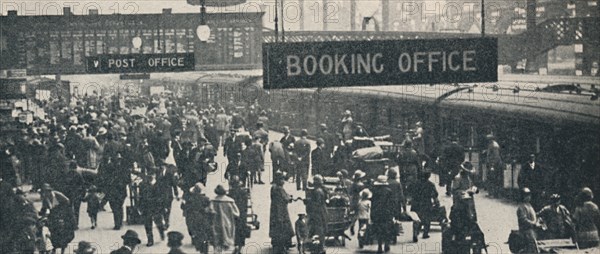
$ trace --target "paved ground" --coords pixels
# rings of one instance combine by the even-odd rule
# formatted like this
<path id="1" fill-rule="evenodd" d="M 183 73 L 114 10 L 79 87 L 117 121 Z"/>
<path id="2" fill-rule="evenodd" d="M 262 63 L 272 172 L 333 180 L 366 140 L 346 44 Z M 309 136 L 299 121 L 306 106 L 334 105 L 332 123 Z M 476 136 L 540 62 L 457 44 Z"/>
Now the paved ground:
<path id="1" fill-rule="evenodd" d="M 80 229 L 76 232 L 76 236 L 69 249 L 66 253 L 72 253 L 79 241 L 85 240 L 93 243 L 98 250 L 97 254 L 107 254 L 121 245 L 121 236 L 128 229 L 132 229 L 138 232 L 143 242 L 137 249 L 137 253 L 168 253 L 166 241 L 161 241 L 155 231 L 155 245 L 149 248 L 145 246 L 146 241 L 143 225 L 126 225 L 119 231 L 112 230 L 113 225 L 111 211 L 101 212 L 98 216 L 98 227 L 92 231 L 90 222 L 86 212 L 86 204 L 83 203 L 80 212 Z M 475 197 L 479 223 L 485 235 L 489 253 L 510 253 L 506 242 L 511 229 L 517 229 L 516 212 L 516 205 L 503 200 L 487 198 L 483 191 Z M 256 185 L 252 190 L 252 197 L 255 212 L 261 224 L 261 229 L 252 232 L 251 238 L 247 240 L 247 244 L 241 253 L 270 253 L 271 247 L 268 235 L 270 196 L 270 184 Z M 419 239 L 419 243 L 412 243 L 412 223 L 403 223 L 404 233 L 398 239 L 398 243 L 391 248 L 391 253 L 441 253 L 441 235 L 439 226 L 432 226 L 431 239 Z M 189 237 L 180 206 L 180 202 L 174 200 L 171 218 L 171 230 L 179 231 L 185 234 L 183 250 L 187 253 L 196 253 Z M 378 246 L 365 246 L 362 250 L 358 248 L 358 244 L 354 236 L 351 241 L 346 241 L 346 246 L 329 247 L 326 253 L 375 253 Z M 227 187 L 227 183 L 223 177 L 226 160 L 220 153 L 216 160 L 220 163 L 220 170 L 210 175 L 207 186 L 207 192 L 209 196 L 214 196 L 213 190 L 219 183 Z M 305 211 L 302 202 L 295 202 L 289 205 L 289 209 L 292 222 L 297 218 L 297 214 Z M 451 198 L 444 196 L 444 189 L 438 186 L 441 204 L 447 207 L 448 211 L 452 203 Z M 284 186 L 288 192 L 295 197 L 304 197 L 304 193 L 295 190 L 295 184 L 288 183 Z M 267 161 L 265 181 L 271 182 L 270 165 L 270 157 L 267 153 L 266 157 Z M 279 139 L 282 135 L 278 133 L 270 133 L 270 140 Z M 32 200 L 39 200 L 38 194 L 28 194 Z M 436 174 L 431 179 L 434 183 L 438 183 Z M 36 202 L 36 207 L 41 207 L 40 202 Z M 295 248 L 291 253 L 296 253 Z"/>

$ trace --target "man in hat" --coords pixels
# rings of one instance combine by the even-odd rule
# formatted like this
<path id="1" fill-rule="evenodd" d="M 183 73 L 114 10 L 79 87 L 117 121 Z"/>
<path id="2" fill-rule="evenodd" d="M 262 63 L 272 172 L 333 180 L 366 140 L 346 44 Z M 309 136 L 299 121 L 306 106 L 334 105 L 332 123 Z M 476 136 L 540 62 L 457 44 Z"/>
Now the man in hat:
<path id="1" fill-rule="evenodd" d="M 178 182 L 178 175 L 176 169 L 174 165 L 168 165 L 163 161 L 161 165 L 157 174 L 157 183 L 161 197 L 161 211 L 163 215 L 165 222 L 165 229 L 169 228 L 170 217 L 172 204 L 174 197 L 179 201 L 179 192 L 177 184 Z"/>
<path id="2" fill-rule="evenodd" d="M 218 253 L 231 247 L 235 246 L 235 224 L 236 218 L 239 218 L 240 214 L 239 210 L 234 200 L 226 195 L 227 193 L 225 189 L 222 185 L 218 185 L 215 189 L 215 194 L 217 195 L 211 202 L 211 211 L 213 212 L 214 216 L 212 228 L 213 238 L 213 246 Z"/>
<path id="3" fill-rule="evenodd" d="M 246 164 L 247 168 L 251 175 L 250 181 L 254 184 L 265 184 L 262 180 L 262 173 L 264 170 L 264 153 L 263 146 L 260 142 L 260 138 L 258 136 L 254 136 L 252 141 L 247 147 L 243 156 L 242 157 L 248 156 L 248 164 Z"/>
<path id="4" fill-rule="evenodd" d="M 85 195 L 86 191 L 86 183 L 82 175 L 77 170 L 77 163 L 74 161 L 70 161 L 68 166 L 62 174 L 61 179 L 61 183 L 57 189 L 58 189 L 70 200 L 74 210 L 75 221 L 75 225 L 78 226 L 79 218 L 80 206 Z"/>
<path id="5" fill-rule="evenodd" d="M 489 174 L 489 185 L 488 191 L 491 197 L 497 197 L 500 191 L 503 187 L 503 164 L 502 159 L 500 153 L 500 146 L 496 140 L 495 136 L 489 133 L 486 137 L 488 141 L 487 153 L 486 158 L 486 164 Z"/>
<path id="6" fill-rule="evenodd" d="M 343 135 L 344 140 L 351 140 L 354 132 L 354 125 L 351 112 L 350 110 L 346 110 L 343 115 L 343 117 L 341 121 L 342 125 L 342 129 Z"/>
<path id="7" fill-rule="evenodd" d="M 600 211 L 597 204 L 592 201 L 594 197 L 592 190 L 588 187 L 583 187 L 580 191 L 577 198 L 579 201 L 573 214 L 573 218 L 576 230 L 575 237 L 574 237 L 578 246 L 583 249 L 596 247 L 600 246 Z"/>
<path id="8" fill-rule="evenodd" d="M 41 216 L 48 215 L 48 228 L 52 236 L 51 241 L 54 248 L 59 249 L 63 252 L 74 238 L 75 224 L 75 218 L 72 206 L 70 200 L 65 195 L 58 191 L 55 191 L 49 184 L 45 183 L 41 187 L 42 209 L 39 211 Z"/>
<path id="9" fill-rule="evenodd" d="M 574 230 L 575 230 L 571 215 L 567 208 L 561 204 L 561 198 L 559 194 L 554 194 L 550 196 L 551 204 L 544 207 L 537 213 L 537 216 L 545 222 L 547 229 L 544 233 L 543 239 L 562 239 L 569 238 L 573 237 Z"/>
<path id="10" fill-rule="evenodd" d="M 296 186 L 297 190 L 306 190 L 307 186 L 307 182 L 308 172 L 310 164 L 310 158 L 311 148 L 310 143 L 307 138 L 309 132 L 304 128 L 301 132 L 301 138 L 294 142 L 294 150 L 297 157 L 296 172 Z"/>
<path id="11" fill-rule="evenodd" d="M 182 245 L 182 241 L 184 237 L 185 236 L 181 233 L 176 231 L 172 231 L 167 233 L 167 236 L 168 240 L 167 245 L 170 249 L 171 250 L 167 253 L 170 254 L 184 254 L 184 253 L 180 248 Z"/>
<path id="12" fill-rule="evenodd" d="M 287 170 L 287 168 L 289 156 L 285 148 L 284 148 L 282 143 L 278 141 L 274 141 L 269 144 L 269 150 L 271 157 L 272 175 L 274 176 L 276 172 L 280 171 L 282 172 Z"/>
<path id="13" fill-rule="evenodd" d="M 378 242 L 378 252 L 388 252 L 390 249 L 389 245 L 395 236 L 393 228 L 394 226 L 394 220 L 393 222 L 396 207 L 393 205 L 389 205 L 394 203 L 394 195 L 388 184 L 388 177 L 384 175 L 379 175 L 373 185 L 372 190 L 372 199 L 371 220 L 373 224 L 373 233 Z"/>
<path id="14" fill-rule="evenodd" d="M 464 148 L 458 143 L 458 139 L 457 135 L 453 135 L 450 144 L 444 146 L 440 160 L 442 165 L 441 167 L 440 184 L 442 186 L 446 185 L 446 195 L 449 196 L 453 193 L 451 191 L 452 181 L 459 172 L 460 170 L 460 165 L 464 160 Z"/>
<path id="15" fill-rule="evenodd" d="M 199 181 L 206 184 L 208 173 L 213 171 L 212 165 L 214 165 L 214 158 L 216 155 L 216 151 L 213 146 L 209 143 L 207 139 L 200 137 L 199 140 L 198 147 L 194 148 L 195 151 L 192 152 L 195 156 L 194 160 L 195 164 L 199 166 Z"/>
<path id="16" fill-rule="evenodd" d="M 396 214 L 394 215 L 396 219 L 400 220 L 400 218 L 402 211 L 407 211 L 406 208 L 406 200 L 404 194 L 404 189 L 401 182 L 399 181 L 398 176 L 398 171 L 395 169 L 388 169 L 387 173 L 389 186 L 392 190 L 394 194 L 394 199 L 396 207 Z"/>
<path id="17" fill-rule="evenodd" d="M 192 242 L 198 252 L 204 254 L 208 253 L 208 242 L 210 238 L 211 232 L 206 229 L 210 228 L 212 218 L 210 212 L 210 199 L 203 192 L 205 186 L 201 183 L 196 183 L 191 189 L 184 194 L 181 207 L 184 213 L 185 220 Z"/>
<path id="18" fill-rule="evenodd" d="M 335 134 L 329 132 L 327 125 L 323 122 L 320 126 L 320 133 L 319 137 L 324 140 L 324 151 L 328 154 L 330 159 L 332 157 L 336 147 L 340 144 Z"/>
<path id="19" fill-rule="evenodd" d="M 421 121 L 418 121 L 415 125 L 415 130 L 414 135 L 412 138 L 415 150 L 417 151 L 419 155 L 425 155 L 424 133 L 424 132 Z"/>
<path id="20" fill-rule="evenodd" d="M 358 205 L 361 198 L 360 192 L 365 189 L 365 185 L 363 182 L 363 180 L 366 175 L 366 173 L 359 169 L 354 172 L 353 181 L 348 190 L 350 198 L 350 209 L 356 212 L 353 214 L 358 215 Z M 354 235 L 354 225 L 357 219 L 358 218 L 354 217 L 351 226 L 350 230 L 352 235 Z"/>
<path id="21" fill-rule="evenodd" d="M 230 131 L 230 135 L 225 138 L 223 142 L 224 142 L 223 147 L 224 147 L 223 152 L 223 154 L 227 157 L 228 163 L 231 163 L 237 158 L 237 154 L 242 152 L 243 146 L 242 148 L 243 141 L 237 135 L 237 129 L 231 127 Z"/>
<path id="22" fill-rule="evenodd" d="M 428 172 L 422 172 L 419 177 L 418 188 L 414 193 L 411 210 L 417 214 L 421 221 L 413 221 L 413 242 L 417 242 L 420 229 L 423 225 L 423 238 L 425 239 L 429 238 L 429 232 L 431 220 L 435 213 L 435 207 L 439 207 L 438 193 L 434 184 L 429 179 L 432 173 Z"/>
<path id="23" fill-rule="evenodd" d="M 276 172 L 274 179 L 274 183 L 271 188 L 270 194 L 271 198 L 269 226 L 269 236 L 272 240 L 272 244 L 274 253 L 286 253 L 288 244 L 290 243 L 294 233 L 291 222 L 288 209 L 288 204 L 292 202 L 292 197 L 286 192 L 283 186 L 286 181 L 286 178 L 282 172 Z"/>
<path id="24" fill-rule="evenodd" d="M 80 241 L 78 244 L 78 248 L 74 250 L 75 254 L 92 254 L 96 253 L 96 248 L 92 247 L 92 246 L 89 242 L 85 241 Z"/>
<path id="25" fill-rule="evenodd" d="M 280 140 L 285 150 L 289 152 L 289 148 L 290 144 L 292 144 L 297 140 L 290 134 L 290 130 L 289 126 L 283 126 L 283 135 L 284 135 Z"/>
<path id="26" fill-rule="evenodd" d="M 402 184 L 405 189 L 405 194 L 409 200 L 410 199 L 414 190 L 414 185 L 417 181 L 419 171 L 421 167 L 420 163 L 420 159 L 417 152 L 412 147 L 412 140 L 406 140 L 403 147 L 398 155 L 397 160 L 399 166 L 402 171 L 400 175 Z"/>
<path id="27" fill-rule="evenodd" d="M 536 211 L 542 208 L 545 203 L 544 201 L 543 194 L 545 189 L 546 181 L 546 176 L 545 171 L 541 164 L 537 162 L 535 154 L 531 154 L 527 163 L 523 163 L 518 179 L 518 186 L 522 188 L 526 187 L 530 189 L 532 193 L 532 205 Z"/>
<path id="28" fill-rule="evenodd" d="M 327 169 L 328 156 L 326 151 L 325 150 L 325 142 L 322 138 L 318 138 L 316 142 L 317 146 L 311 153 L 312 175 L 329 175 L 323 170 Z"/>
<path id="29" fill-rule="evenodd" d="M 127 196 L 127 186 L 131 181 L 130 173 L 131 163 L 121 153 L 126 151 L 121 150 L 121 152 L 118 152 L 115 157 L 111 159 L 109 164 L 104 169 L 106 170 L 104 186 L 105 199 L 109 204 L 113 214 L 114 226 L 114 230 L 118 230 L 121 228 L 123 220 L 123 208 L 124 202 Z"/>
<path id="30" fill-rule="evenodd" d="M 131 230 L 127 230 L 125 234 L 120 237 L 123 239 L 123 246 L 120 248 L 116 250 L 111 252 L 110 254 L 132 254 L 137 245 L 139 245 L 141 242 L 136 231 Z"/>
<path id="31" fill-rule="evenodd" d="M 215 118 L 215 125 L 218 132 L 220 141 L 218 142 L 225 142 L 226 135 L 230 124 L 230 120 L 228 115 L 225 113 L 225 109 L 223 108 L 219 108 L 218 112 Z"/>
<path id="32" fill-rule="evenodd" d="M 264 110 L 262 110 L 258 118 L 258 122 L 259 122 L 263 123 L 263 129 L 267 131 L 269 130 L 269 125 L 268 127 L 269 119 L 267 112 Z"/>
<path id="33" fill-rule="evenodd" d="M 535 211 L 530 203 L 531 199 L 531 191 L 527 188 L 522 188 L 521 193 L 521 201 L 518 206 L 517 211 L 518 224 L 520 233 L 524 236 L 525 244 L 523 251 L 520 253 L 538 253 L 538 250 L 536 242 L 537 240 L 536 229 L 541 227 L 537 218 Z"/>
<path id="34" fill-rule="evenodd" d="M 249 237 L 250 230 L 246 223 L 248 212 L 248 201 L 249 193 L 248 189 L 244 188 L 244 183 L 239 181 L 239 177 L 234 175 L 229 183 L 230 187 L 228 195 L 230 197 L 235 201 L 235 203 L 239 210 L 239 216 L 235 220 L 235 248 L 234 253 L 240 253 L 241 249 L 245 246 L 245 239 Z"/>
<path id="35" fill-rule="evenodd" d="M 157 168 L 153 168 L 149 170 L 148 169 L 146 178 L 140 183 L 139 192 L 140 197 L 139 206 L 144 222 L 144 226 L 148 240 L 147 244 L 148 248 L 154 244 L 153 231 L 153 222 L 155 223 L 159 231 L 161 240 L 165 237 L 164 233 L 165 229 L 163 223 L 163 214 L 161 209 L 163 208 L 161 197 L 160 186 L 157 184 L 156 173 Z"/>
<path id="36" fill-rule="evenodd" d="M 473 182 L 471 178 L 471 174 L 473 173 L 473 166 L 470 161 L 466 161 L 461 164 L 461 171 L 454 178 L 452 185 L 452 195 L 454 196 L 453 200 L 456 205 L 458 199 L 469 192 L 472 192 L 474 187 Z"/>
<path id="37" fill-rule="evenodd" d="M 311 236 L 318 236 L 319 242 L 317 249 L 317 253 L 324 253 L 325 234 L 327 231 L 327 220 L 328 216 L 326 206 L 326 202 L 329 196 L 327 191 L 323 184 L 323 177 L 320 175 L 315 175 L 313 178 L 314 189 L 307 191 L 305 200 L 306 208 L 307 215 L 309 219 L 308 223 Z"/>

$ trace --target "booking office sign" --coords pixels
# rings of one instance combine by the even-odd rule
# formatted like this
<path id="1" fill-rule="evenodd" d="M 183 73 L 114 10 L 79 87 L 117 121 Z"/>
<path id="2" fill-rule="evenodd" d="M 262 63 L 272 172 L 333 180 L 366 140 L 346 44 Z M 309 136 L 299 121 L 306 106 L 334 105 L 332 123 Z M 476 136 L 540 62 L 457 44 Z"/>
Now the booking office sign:
<path id="1" fill-rule="evenodd" d="M 497 69 L 498 61 L 497 38 L 482 38 L 454 39 L 430 39 L 362 41 L 326 42 L 270 43 L 263 44 L 263 76 L 265 89 L 337 87 L 346 86 L 364 86 L 453 83 L 497 82 Z"/>

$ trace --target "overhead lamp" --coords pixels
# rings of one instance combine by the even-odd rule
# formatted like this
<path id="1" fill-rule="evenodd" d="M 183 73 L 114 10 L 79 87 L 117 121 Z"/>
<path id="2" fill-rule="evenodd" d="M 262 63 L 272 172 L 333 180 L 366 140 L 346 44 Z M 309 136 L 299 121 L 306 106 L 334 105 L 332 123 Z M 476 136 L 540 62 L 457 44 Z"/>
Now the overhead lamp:
<path id="1" fill-rule="evenodd" d="M 139 49 L 141 47 L 142 43 L 142 39 L 138 36 L 137 36 L 133 38 L 132 37 L 132 42 L 133 46 L 135 49 Z"/>
<path id="2" fill-rule="evenodd" d="M 197 36 L 199 40 L 203 42 L 208 41 L 211 32 L 209 26 L 204 24 L 205 25 L 199 25 L 196 30 Z"/>

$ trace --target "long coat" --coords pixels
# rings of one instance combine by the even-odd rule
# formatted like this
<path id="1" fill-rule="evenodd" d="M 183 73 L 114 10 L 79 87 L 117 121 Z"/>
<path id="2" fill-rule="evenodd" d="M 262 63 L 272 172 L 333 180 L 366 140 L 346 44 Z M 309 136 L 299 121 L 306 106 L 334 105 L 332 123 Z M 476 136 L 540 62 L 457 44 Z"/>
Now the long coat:
<path id="1" fill-rule="evenodd" d="M 324 174 L 330 172 L 325 172 L 326 167 L 327 169 L 327 164 L 329 160 L 330 159 L 325 150 L 320 147 L 316 147 L 311 153 L 312 175 L 318 175 L 316 174 L 328 176 L 331 174 Z"/>
<path id="2" fill-rule="evenodd" d="M 248 213 L 248 190 L 239 186 L 237 186 L 230 189 L 228 194 L 234 201 L 239 210 L 239 216 L 234 223 L 236 224 L 235 241 L 236 245 L 243 246 L 245 242 L 246 235 L 248 228 L 246 224 L 246 220 Z"/>
<path id="3" fill-rule="evenodd" d="M 197 249 L 199 249 L 202 243 L 210 241 L 211 235 L 209 230 L 211 223 L 210 204 L 210 199 L 203 194 L 190 192 L 186 192 L 184 195 L 184 199 L 185 203 L 182 204 L 182 208 L 188 229 L 192 238 L 192 242 Z"/>
<path id="4" fill-rule="evenodd" d="M 270 209 L 269 232 L 269 237 L 276 241 L 282 242 L 283 241 L 289 241 L 294 235 L 294 233 L 291 222 L 288 209 L 288 205 L 290 197 L 282 186 L 273 185 L 271 189 L 271 205 Z"/>
<path id="5" fill-rule="evenodd" d="M 308 219 L 309 229 L 311 235 L 318 235 L 324 238 L 324 235 L 327 230 L 327 211 L 326 207 L 327 193 L 321 186 L 312 190 L 307 193 L 306 208 Z"/>
<path id="6" fill-rule="evenodd" d="M 373 227 L 375 236 L 379 239 L 390 239 L 393 235 L 393 218 L 395 214 L 394 207 L 388 204 L 393 203 L 394 195 L 392 191 L 388 185 L 374 185 L 372 189 L 372 199 L 371 220 L 373 223 Z"/>
<path id="7" fill-rule="evenodd" d="M 50 211 L 48 218 L 48 228 L 52 236 L 51 239 L 52 245 L 56 248 L 66 248 L 70 242 L 74 239 L 75 221 L 74 212 L 69 199 L 61 193 L 57 191 L 52 191 L 52 197 L 42 200 L 42 211 L 43 215 L 48 209 Z"/>
<path id="8" fill-rule="evenodd" d="M 220 247 L 227 247 L 234 246 L 235 234 L 235 220 L 241 215 L 233 199 L 224 195 L 220 195 L 211 200 L 211 209 L 214 214 L 212 229 L 213 237 L 213 245 Z"/>

